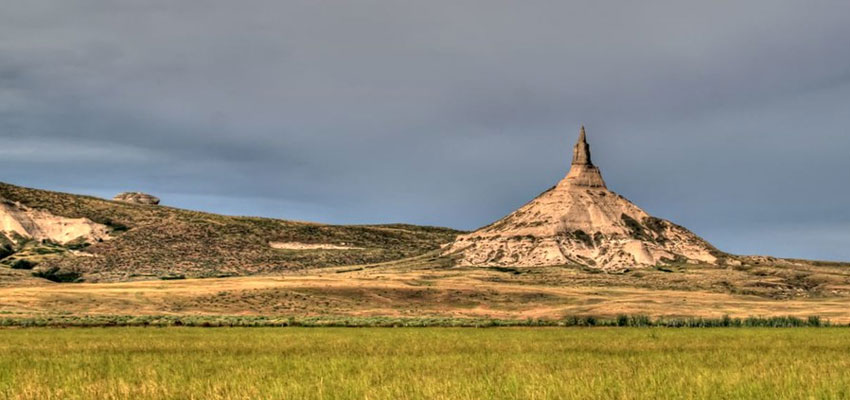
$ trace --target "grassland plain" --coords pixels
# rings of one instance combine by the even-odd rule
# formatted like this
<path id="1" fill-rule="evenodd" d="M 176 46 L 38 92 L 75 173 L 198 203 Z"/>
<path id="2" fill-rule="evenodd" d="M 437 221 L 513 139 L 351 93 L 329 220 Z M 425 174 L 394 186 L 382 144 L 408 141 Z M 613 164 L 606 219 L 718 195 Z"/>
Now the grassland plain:
<path id="1" fill-rule="evenodd" d="M 561 399 L 584 398 L 635 399 L 696 398 L 719 399 L 771 399 L 850 398 L 850 330 L 834 328 L 761 329 L 543 328 L 456 329 L 452 328 L 290 328 L 282 329 L 268 328 L 89 328 L 83 329 L 0 329 L 0 396 L 6 399 L 478 399 Z"/>
<path id="2" fill-rule="evenodd" d="M 792 316 L 803 319 L 814 316 L 842 325 L 850 324 L 850 296 L 798 297 L 787 299 L 747 294 L 725 293 L 723 287 L 716 290 L 691 288 L 663 289 L 664 280 L 688 275 L 699 276 L 701 269 L 691 269 L 678 273 L 648 271 L 643 278 L 644 284 L 658 280 L 651 288 L 626 286 L 631 281 L 617 282 L 614 275 L 600 274 L 581 276 L 573 269 L 523 269 L 520 274 L 481 268 L 463 269 L 402 270 L 387 267 L 340 273 L 327 270 L 301 275 L 234 277 L 230 278 L 71 284 L 49 283 L 16 287 L 0 287 L 0 318 L 27 318 L 121 316 L 246 316 L 275 318 L 336 316 L 345 317 L 459 318 L 524 320 L 529 319 L 560 320 L 573 315 L 613 318 L 621 314 L 644 315 L 654 318 L 720 318 L 727 314 L 734 318 Z"/>

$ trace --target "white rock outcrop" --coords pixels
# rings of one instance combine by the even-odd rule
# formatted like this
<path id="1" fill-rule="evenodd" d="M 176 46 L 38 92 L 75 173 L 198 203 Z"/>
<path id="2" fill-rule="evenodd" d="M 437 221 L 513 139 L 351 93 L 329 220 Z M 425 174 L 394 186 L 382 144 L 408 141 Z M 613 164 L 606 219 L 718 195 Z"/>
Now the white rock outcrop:
<path id="1" fill-rule="evenodd" d="M 152 195 L 140 192 L 125 192 L 117 195 L 112 200 L 117 201 L 134 204 L 149 205 L 157 205 L 160 203 L 160 199 Z"/>
<path id="2" fill-rule="evenodd" d="M 4 234 L 11 239 L 15 234 L 25 238 L 43 240 L 47 239 L 60 244 L 64 244 L 81 238 L 86 241 L 92 243 L 102 240 L 108 239 L 108 227 L 94 222 L 86 218 L 68 218 L 54 215 L 46 211 L 33 209 L 19 203 L 0 199 L 0 234 Z"/>

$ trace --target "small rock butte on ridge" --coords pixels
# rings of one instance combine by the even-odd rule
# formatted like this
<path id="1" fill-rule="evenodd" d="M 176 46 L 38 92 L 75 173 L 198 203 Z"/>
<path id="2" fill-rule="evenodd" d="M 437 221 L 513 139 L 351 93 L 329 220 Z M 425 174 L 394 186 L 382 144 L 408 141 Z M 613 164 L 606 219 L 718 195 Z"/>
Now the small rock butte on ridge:
<path id="1" fill-rule="evenodd" d="M 557 185 L 502 219 L 469 234 L 460 236 L 443 251 L 458 257 L 458 264 L 464 266 L 542 266 L 576 264 L 608 271 L 621 271 L 625 269 L 686 262 L 710 264 L 721 262 L 717 257 L 720 253 L 707 242 L 686 229 L 663 219 L 653 217 L 623 197 L 607 189 L 599 168 L 593 165 L 584 127 L 582 126 L 578 141 L 574 147 L 571 167 L 567 175 Z"/>
<path id="2" fill-rule="evenodd" d="M 116 195 L 112 200 L 128 203 L 134 204 L 151 205 L 157 205 L 160 203 L 160 199 L 154 196 L 145 193 L 137 192 L 126 192 Z"/>

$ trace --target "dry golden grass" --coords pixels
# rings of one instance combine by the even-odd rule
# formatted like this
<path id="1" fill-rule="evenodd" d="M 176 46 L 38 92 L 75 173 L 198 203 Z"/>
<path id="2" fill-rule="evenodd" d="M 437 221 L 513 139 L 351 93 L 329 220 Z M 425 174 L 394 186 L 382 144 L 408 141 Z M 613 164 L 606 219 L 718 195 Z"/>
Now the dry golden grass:
<path id="1" fill-rule="evenodd" d="M 714 283 L 746 272 L 722 269 L 696 268 L 681 272 L 641 271 L 639 277 L 590 273 L 571 268 L 513 270 L 480 268 L 458 268 L 435 264 L 424 257 L 400 263 L 306 271 L 300 274 L 163 281 L 146 281 L 115 283 L 49 284 L 0 288 L 0 312 L 10 316 L 81 315 L 184 315 L 361 316 L 446 317 L 520 319 L 532 318 L 555 319 L 570 315 L 589 315 L 611 317 L 621 314 L 641 314 L 653 317 L 701 317 L 796 316 L 801 318 L 817 315 L 837 323 L 850 323 L 850 298 L 840 286 L 830 286 L 828 291 L 801 291 L 798 296 L 773 296 L 785 291 L 743 294 Z M 827 274 L 831 283 L 842 276 L 834 272 Z"/>

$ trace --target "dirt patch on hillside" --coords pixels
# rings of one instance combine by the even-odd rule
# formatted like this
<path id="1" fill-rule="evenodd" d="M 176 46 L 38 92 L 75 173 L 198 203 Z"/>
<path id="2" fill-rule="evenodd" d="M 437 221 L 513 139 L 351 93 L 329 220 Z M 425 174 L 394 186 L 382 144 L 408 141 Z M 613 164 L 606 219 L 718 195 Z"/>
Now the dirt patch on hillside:
<path id="1" fill-rule="evenodd" d="M 269 246 L 275 249 L 292 250 L 361 250 L 364 248 L 358 247 L 348 246 L 344 244 L 337 245 L 333 244 L 314 244 L 295 242 L 270 242 Z"/>

